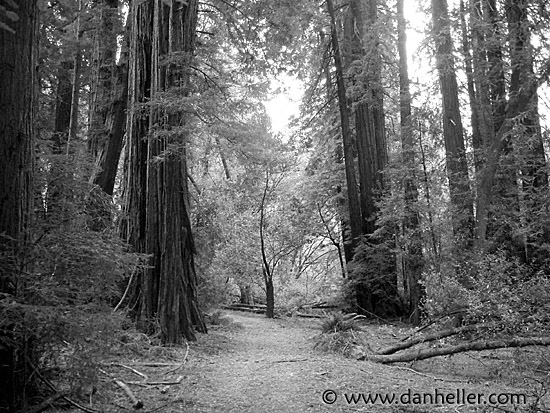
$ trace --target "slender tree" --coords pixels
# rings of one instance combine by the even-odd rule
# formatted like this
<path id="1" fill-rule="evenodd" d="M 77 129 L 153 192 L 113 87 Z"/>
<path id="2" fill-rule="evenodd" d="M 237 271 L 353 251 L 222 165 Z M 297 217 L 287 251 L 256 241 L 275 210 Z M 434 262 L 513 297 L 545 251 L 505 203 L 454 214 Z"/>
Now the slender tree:
<path id="1" fill-rule="evenodd" d="M 422 240 L 420 226 L 420 217 L 417 206 L 418 202 L 418 191 L 416 183 L 416 166 L 412 118 L 410 84 L 408 72 L 407 53 L 406 21 L 404 11 L 404 0 L 397 0 L 397 18 L 399 65 L 400 105 L 401 140 L 403 155 L 403 162 L 406 168 L 406 175 L 404 179 L 405 201 L 405 210 L 403 224 L 406 240 L 406 247 L 403 265 L 405 300 L 408 304 L 411 322 L 416 325 L 420 322 L 421 302 L 424 295 L 424 291 L 421 282 L 423 263 Z"/>

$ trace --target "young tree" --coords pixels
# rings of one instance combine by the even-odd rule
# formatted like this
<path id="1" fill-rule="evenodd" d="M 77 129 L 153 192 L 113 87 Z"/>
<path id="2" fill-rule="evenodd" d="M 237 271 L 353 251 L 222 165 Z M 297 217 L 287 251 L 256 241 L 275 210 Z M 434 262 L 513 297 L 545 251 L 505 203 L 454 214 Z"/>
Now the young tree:
<path id="1" fill-rule="evenodd" d="M 411 322 L 416 325 L 420 323 L 421 315 L 421 303 L 424 293 L 421 281 L 423 262 L 422 242 L 420 224 L 420 215 L 418 211 L 418 193 L 415 170 L 416 166 L 412 118 L 410 84 L 408 71 L 407 54 L 406 20 L 404 13 L 404 0 L 397 0 L 397 28 L 398 34 L 400 111 L 402 158 L 407 171 L 404 179 L 405 205 L 403 224 L 405 235 L 405 254 L 403 262 L 403 272 L 405 296 L 405 300 L 408 305 Z"/>

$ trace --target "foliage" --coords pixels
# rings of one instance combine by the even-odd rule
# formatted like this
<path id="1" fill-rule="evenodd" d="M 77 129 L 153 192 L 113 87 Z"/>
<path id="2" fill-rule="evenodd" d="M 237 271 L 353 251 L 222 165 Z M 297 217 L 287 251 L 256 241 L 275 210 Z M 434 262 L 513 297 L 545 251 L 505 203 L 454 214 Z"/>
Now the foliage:
<path id="1" fill-rule="evenodd" d="M 102 211 L 112 212 L 112 204 L 81 178 L 82 169 L 69 167 L 76 161 L 75 156 L 68 156 L 64 168 L 52 168 L 53 163 L 44 162 L 35 182 L 37 186 L 35 193 L 40 194 L 40 202 L 37 206 L 26 246 L 15 256 L 6 251 L 1 254 L 0 263 L 17 262 L 18 274 L 7 274 L 13 285 L 13 294 L 5 294 L 0 301 L 0 346 L 13 353 L 13 357 L 23 360 L 21 368 L 29 369 L 34 377 L 40 372 L 79 399 L 98 385 L 97 368 L 102 356 L 108 353 L 115 344 L 113 332 L 121 329 L 124 317 L 113 314 L 110 306 L 117 303 L 128 278 L 137 267 L 144 265 L 146 257 L 127 252 L 127 246 L 120 241 L 111 215 L 101 226 L 104 230 L 100 232 L 92 230 L 98 217 L 96 206 Z"/>
<path id="2" fill-rule="evenodd" d="M 364 242 L 357 248 L 353 261 L 348 266 L 349 276 L 345 288 L 345 292 L 350 298 L 356 293 L 357 288 L 364 288 L 373 298 L 372 300 L 376 308 L 377 313 L 389 317 L 399 314 L 401 305 L 397 298 L 395 266 L 395 258 L 390 247 L 386 244 L 376 244 Z M 372 309 L 357 309 L 361 311 L 373 312 Z"/>
<path id="3" fill-rule="evenodd" d="M 320 323 L 320 328 L 322 332 L 319 336 L 315 337 L 315 341 L 314 348 L 324 352 L 335 353 L 347 357 L 357 357 L 358 353 L 362 353 L 362 349 L 368 346 L 364 338 L 359 334 L 354 333 L 361 330 L 357 322 L 365 317 L 359 316 L 354 313 L 348 314 L 334 313 Z"/>
<path id="4" fill-rule="evenodd" d="M 320 328 L 323 333 L 334 333 L 346 331 L 351 330 L 361 330 L 357 323 L 357 321 L 365 317 L 358 316 L 354 313 L 349 314 L 337 313 L 333 313 L 326 319 L 321 322 Z"/>
<path id="5" fill-rule="evenodd" d="M 542 334 L 550 327 L 550 275 L 540 272 L 535 272 L 528 266 L 519 262 L 515 257 L 508 257 L 501 252 L 484 256 L 477 265 L 477 274 L 472 280 L 472 288 L 467 290 L 468 308 L 465 319 L 466 322 L 482 322 L 497 321 L 499 326 L 495 334 Z"/>

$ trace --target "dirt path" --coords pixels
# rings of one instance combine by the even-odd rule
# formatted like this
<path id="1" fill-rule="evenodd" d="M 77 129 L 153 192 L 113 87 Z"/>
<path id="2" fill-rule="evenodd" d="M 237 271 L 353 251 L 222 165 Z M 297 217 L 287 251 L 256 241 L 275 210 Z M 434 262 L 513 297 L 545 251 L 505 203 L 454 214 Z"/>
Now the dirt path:
<path id="1" fill-rule="evenodd" d="M 404 404 L 397 401 L 390 405 L 379 403 L 374 406 L 362 400 L 357 403 L 348 403 L 344 394 L 374 392 L 402 394 L 411 391 L 456 393 L 457 388 L 472 392 L 512 391 L 492 382 L 476 382 L 459 377 L 417 373 L 405 367 L 386 366 L 367 362 L 359 362 L 334 355 L 325 354 L 314 350 L 312 338 L 319 333 L 314 320 L 268 320 L 262 316 L 237 313 L 228 313 L 234 323 L 232 328 L 213 330 L 206 336 L 208 341 L 193 345 L 186 368 L 186 377 L 176 406 L 172 405 L 172 411 L 199 412 L 353 412 L 402 412 L 491 411 L 481 407 L 463 406 L 457 411 L 456 405 L 438 406 Z M 326 390 L 334 390 L 337 400 L 332 404 L 323 403 L 322 396 Z"/>
<path id="2" fill-rule="evenodd" d="M 187 411 L 204 412 L 313 412 L 324 411 L 321 396 L 323 389 L 331 388 L 331 375 L 329 371 L 335 369 L 337 362 L 331 357 L 325 356 L 311 350 L 312 346 L 310 339 L 316 332 L 311 325 L 298 326 L 278 320 L 268 320 L 261 316 L 233 314 L 231 316 L 240 327 L 228 334 L 229 342 L 228 351 L 196 362 L 196 367 L 202 377 L 196 383 L 196 394 L 200 399 L 194 399 L 193 408 Z M 326 411 L 338 411 L 331 408 Z"/>

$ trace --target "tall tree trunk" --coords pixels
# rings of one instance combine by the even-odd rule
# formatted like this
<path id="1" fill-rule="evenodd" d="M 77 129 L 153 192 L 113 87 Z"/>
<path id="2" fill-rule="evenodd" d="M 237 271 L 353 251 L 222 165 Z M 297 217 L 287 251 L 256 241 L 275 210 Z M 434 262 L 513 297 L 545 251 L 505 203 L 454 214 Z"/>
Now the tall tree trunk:
<path id="1" fill-rule="evenodd" d="M 80 44 L 83 32 L 81 29 L 82 7 L 82 0 L 79 0 L 78 6 L 76 31 L 75 35 L 76 39 L 76 48 L 73 60 L 72 89 L 71 106 L 71 110 L 67 148 L 67 155 L 69 154 L 71 142 L 77 141 L 76 140 L 78 129 L 79 105 L 80 91 L 80 85 L 82 58 L 81 46 Z"/>
<path id="2" fill-rule="evenodd" d="M 0 292 L 15 293 L 16 281 L 16 265 L 10 258 L 9 252 L 14 252 L 23 246 L 30 219 L 33 186 L 34 123 L 36 84 L 37 45 L 38 35 L 37 30 L 38 16 L 36 0 L 21 0 L 16 3 L 6 6 L 9 11 L 18 17 L 0 29 L 0 106 L 1 110 L 0 123 L 0 256 L 2 267 L 0 278 Z"/>
<path id="3" fill-rule="evenodd" d="M 132 20 L 130 51 L 129 95 L 131 108 L 128 124 L 125 206 L 127 221 L 122 225 L 126 238 L 137 251 L 151 254 L 151 267 L 141 274 L 139 287 L 135 291 L 132 300 L 136 320 L 143 329 L 159 323 L 163 343 L 180 343 L 182 339 L 195 340 L 194 328 L 205 333 L 206 329 L 197 301 L 197 278 L 194 266 L 194 247 L 189 216 L 186 157 L 184 146 L 187 132 L 177 128 L 181 120 L 185 125 L 184 114 L 167 114 L 157 98 L 175 86 L 184 97 L 189 92 L 187 68 L 194 48 L 197 7 L 197 2 L 192 0 L 184 4 L 156 1 L 132 5 L 130 13 Z M 170 64 L 160 65 L 163 59 L 171 60 Z M 148 106 L 142 105 L 149 100 Z"/>
<path id="4" fill-rule="evenodd" d="M 348 69 L 352 74 L 358 71 L 357 67 L 363 68 L 360 74 L 350 76 L 350 81 L 354 90 L 360 90 L 351 97 L 353 102 L 355 127 L 355 138 L 358 162 L 361 223 L 361 232 L 372 246 L 388 241 L 374 236 L 377 227 L 376 222 L 379 212 L 377 204 L 385 188 L 383 172 L 387 165 L 387 154 L 382 79 L 381 73 L 382 68 L 378 22 L 378 0 L 372 0 L 362 3 L 357 0 L 350 1 L 344 28 L 347 54 L 346 59 Z M 382 285 L 390 279 L 396 279 L 395 268 L 385 267 L 391 273 L 375 274 L 363 268 L 350 274 L 356 285 L 355 293 L 358 307 L 360 311 L 384 315 L 387 310 L 376 304 L 392 301 L 396 298 L 391 296 L 397 290 L 387 291 L 387 287 Z M 381 259 L 386 261 L 395 260 L 394 256 L 381 258 L 381 255 L 392 252 L 386 248 L 378 248 L 375 253 Z M 365 19 L 369 30 L 365 32 Z M 377 281 L 384 277 L 384 282 Z"/>
<path id="5" fill-rule="evenodd" d="M 65 60 L 61 62 L 57 72 L 57 78 L 55 111 L 54 130 L 52 137 L 52 153 L 55 155 L 61 154 L 65 152 L 65 146 L 68 138 L 70 122 L 72 102 L 72 77 L 71 72 L 73 67 L 74 61 L 69 60 Z"/>
<path id="6" fill-rule="evenodd" d="M 17 258 L 25 247 L 32 208 L 33 192 L 34 126 L 38 28 L 38 13 L 36 0 L 19 0 L 14 2 L 5 3 L 5 9 L 11 13 L 12 18 L 0 28 L 0 219 L 0 292 L 17 295 L 18 291 L 18 278 L 21 270 L 25 270 L 24 263 L 19 263 Z M 28 365 L 27 358 L 34 356 L 32 341 L 22 342 L 16 338 L 8 325 L 0 333 L 0 389 L 0 411 L 23 411 L 35 385 L 35 373 Z"/>
<path id="7" fill-rule="evenodd" d="M 425 292 L 421 282 L 423 263 L 422 243 L 419 212 L 418 211 L 418 191 L 416 183 L 416 168 L 412 119 L 410 85 L 408 71 L 406 38 L 406 22 L 404 12 L 404 0 L 397 0 L 399 67 L 401 140 L 403 155 L 403 162 L 406 169 L 406 175 L 404 180 L 405 198 L 405 207 L 403 225 L 405 231 L 406 245 L 403 268 L 406 301 L 408 305 L 410 320 L 415 325 L 419 325 L 421 317 L 421 302 Z"/>
<path id="8" fill-rule="evenodd" d="M 478 99 L 478 94 L 476 93 L 475 82 L 476 78 L 474 74 L 473 65 L 473 60 L 471 52 L 471 43 L 469 37 L 469 33 L 466 22 L 466 8 L 464 4 L 464 0 L 460 0 L 460 17 L 462 36 L 462 51 L 465 63 L 465 70 L 467 78 L 467 86 L 471 116 L 472 140 L 472 144 L 474 152 L 474 163 L 476 174 L 481 169 L 483 156 L 482 145 L 482 136 L 480 125 L 480 111 Z M 474 22 L 473 18 L 469 21 Z"/>
<path id="9" fill-rule="evenodd" d="M 90 180 L 109 195 L 113 194 L 114 186 L 118 164 L 121 153 L 126 120 L 126 110 L 128 90 L 128 62 L 127 39 L 124 40 L 119 64 L 116 63 L 117 35 L 120 31 L 121 18 L 118 9 L 119 0 L 103 0 L 96 3 L 99 15 L 97 29 L 94 35 L 94 56 L 92 64 L 91 100 L 90 104 L 88 149 L 95 163 Z M 128 30 L 124 36 L 128 37 Z"/>
<path id="10" fill-rule="evenodd" d="M 344 242 L 347 262 L 351 261 L 353 252 L 357 246 L 362 233 L 362 220 L 359 197 L 358 187 L 356 179 L 355 162 L 355 154 L 350 123 L 350 116 L 347 101 L 341 50 L 339 45 L 333 1 L 327 0 L 327 7 L 331 23 L 331 39 L 336 75 L 337 90 L 339 107 L 346 177 L 348 207 L 350 219 L 350 234 L 344 234 Z"/>
<path id="11" fill-rule="evenodd" d="M 517 137 L 514 146 L 516 150 L 515 156 L 520 182 L 518 190 L 518 196 L 521 231 L 526 234 L 521 241 L 523 245 L 519 253 L 524 262 L 530 262 L 530 243 L 534 248 L 537 243 L 531 234 L 540 231 L 528 227 L 541 225 L 532 217 L 540 215 L 536 210 L 541 208 L 546 203 L 541 197 L 548 197 L 548 179 L 544 146 L 540 126 L 540 118 L 538 110 L 538 96 L 535 92 L 529 106 L 523 108 L 523 114 L 516 124 Z M 510 40 L 510 53 L 511 67 L 510 94 L 515 94 L 520 90 L 528 87 L 534 77 L 533 54 L 531 43 L 531 24 L 528 17 L 529 2 L 525 0 L 507 0 L 506 5 L 506 11 L 508 23 Z"/>
<path id="12" fill-rule="evenodd" d="M 443 131 L 445 146 L 447 171 L 452 209 L 452 220 L 453 232 L 459 246 L 469 245 L 472 240 L 473 218 L 473 207 L 468 175 L 468 167 L 466 158 L 463 131 L 458 94 L 458 88 L 454 62 L 452 41 L 448 10 L 447 0 L 432 0 L 432 20 L 436 51 L 436 61 L 443 104 L 442 116 L 443 120 Z"/>
<path id="13" fill-rule="evenodd" d="M 74 69 L 74 59 L 69 60 L 67 59 L 61 62 L 57 70 L 57 81 L 55 99 L 54 131 L 51 137 L 51 156 L 49 160 L 51 165 L 48 172 L 48 178 L 45 196 L 45 213 L 44 215 L 51 225 L 58 225 L 60 217 L 66 216 L 66 206 L 64 200 L 66 196 L 67 172 L 69 168 L 66 155 L 70 128 L 73 91 L 73 84 L 72 80 Z"/>

